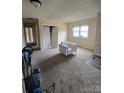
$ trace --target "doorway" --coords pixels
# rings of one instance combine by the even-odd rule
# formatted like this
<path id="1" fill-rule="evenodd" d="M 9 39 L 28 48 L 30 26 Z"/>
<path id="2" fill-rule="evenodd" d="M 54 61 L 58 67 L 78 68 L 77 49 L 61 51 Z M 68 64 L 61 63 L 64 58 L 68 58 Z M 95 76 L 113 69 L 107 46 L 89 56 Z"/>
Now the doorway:
<path id="1" fill-rule="evenodd" d="M 46 49 L 57 48 L 58 42 L 58 28 L 55 26 L 50 26 L 44 25 L 42 31 L 42 35 L 43 39 L 42 37 L 43 43 L 43 49 Z"/>
<path id="2" fill-rule="evenodd" d="M 33 48 L 33 50 L 40 50 L 41 49 L 40 45 L 40 41 L 39 28 L 39 20 L 36 18 L 23 18 L 23 27 L 25 39 L 25 42 L 26 46 L 29 46 Z"/>

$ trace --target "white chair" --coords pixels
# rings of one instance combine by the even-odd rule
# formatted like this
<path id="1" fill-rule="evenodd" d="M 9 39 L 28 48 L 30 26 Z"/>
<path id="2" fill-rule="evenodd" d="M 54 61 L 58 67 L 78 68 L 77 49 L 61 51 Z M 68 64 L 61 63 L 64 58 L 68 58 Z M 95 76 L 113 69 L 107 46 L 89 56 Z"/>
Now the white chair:
<path id="1" fill-rule="evenodd" d="M 59 49 L 60 53 L 65 54 L 63 55 L 68 56 L 69 55 L 77 52 L 77 44 L 66 41 L 63 42 L 62 41 L 60 45 L 59 43 Z"/>

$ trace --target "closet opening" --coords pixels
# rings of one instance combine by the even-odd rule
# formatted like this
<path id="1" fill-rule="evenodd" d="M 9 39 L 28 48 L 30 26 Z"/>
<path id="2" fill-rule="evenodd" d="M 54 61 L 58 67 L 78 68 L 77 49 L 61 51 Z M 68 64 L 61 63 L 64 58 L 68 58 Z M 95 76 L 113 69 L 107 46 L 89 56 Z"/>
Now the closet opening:
<path id="1" fill-rule="evenodd" d="M 44 25 L 42 30 L 43 44 L 43 49 L 48 49 L 57 48 L 58 42 L 58 30 L 56 26 L 52 26 Z"/>

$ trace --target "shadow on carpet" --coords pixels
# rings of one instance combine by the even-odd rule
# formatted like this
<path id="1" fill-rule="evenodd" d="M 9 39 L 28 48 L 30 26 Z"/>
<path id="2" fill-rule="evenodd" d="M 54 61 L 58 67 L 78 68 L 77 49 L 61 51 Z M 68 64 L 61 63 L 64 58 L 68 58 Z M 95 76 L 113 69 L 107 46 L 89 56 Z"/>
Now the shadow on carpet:
<path id="1" fill-rule="evenodd" d="M 45 60 L 42 60 L 42 62 L 40 62 L 40 67 L 43 72 L 47 72 L 56 66 L 61 64 L 65 62 L 67 62 L 76 55 L 71 54 L 73 55 L 71 55 L 65 56 L 61 54 L 57 54 Z"/>

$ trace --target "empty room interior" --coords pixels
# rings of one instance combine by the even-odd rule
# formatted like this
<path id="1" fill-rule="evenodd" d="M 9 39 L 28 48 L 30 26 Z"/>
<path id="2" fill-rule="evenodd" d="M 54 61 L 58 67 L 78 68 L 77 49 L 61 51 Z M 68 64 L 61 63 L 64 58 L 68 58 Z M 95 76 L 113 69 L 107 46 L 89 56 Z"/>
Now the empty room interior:
<path id="1" fill-rule="evenodd" d="M 101 0 L 22 0 L 22 21 L 23 25 L 22 30 L 22 49 L 28 47 L 32 49 L 32 52 L 29 51 L 30 57 L 27 58 L 31 60 L 25 61 L 25 56 L 22 65 L 23 75 L 22 79 L 23 83 L 22 85 L 23 89 L 23 93 L 101 93 Z M 34 74 L 36 70 L 39 70 L 39 79 L 35 78 L 35 80 L 39 80 L 40 83 L 32 83 L 31 76 L 34 78 Z M 55 91 L 50 92 L 53 89 Z M 49 88 L 51 85 L 51 90 Z M 29 80 L 26 78 L 29 77 Z M 40 88 L 38 91 L 38 87 Z"/>

